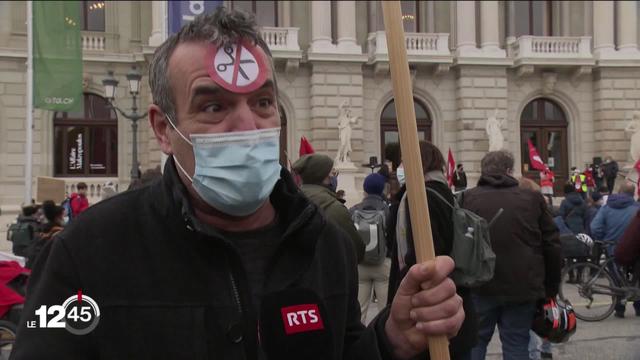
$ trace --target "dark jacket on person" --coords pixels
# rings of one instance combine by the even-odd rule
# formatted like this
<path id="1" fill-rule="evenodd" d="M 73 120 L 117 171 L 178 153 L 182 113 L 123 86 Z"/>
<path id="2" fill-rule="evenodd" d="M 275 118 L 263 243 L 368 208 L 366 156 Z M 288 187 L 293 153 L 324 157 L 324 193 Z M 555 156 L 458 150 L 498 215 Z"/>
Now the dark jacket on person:
<path id="1" fill-rule="evenodd" d="M 457 171 L 457 169 L 454 173 L 453 180 L 453 184 L 456 191 L 461 190 L 463 190 L 467 188 L 467 180 L 466 173 L 463 171 Z"/>
<path id="2" fill-rule="evenodd" d="M 617 162 L 615 161 L 611 161 L 607 163 L 602 164 L 603 168 L 604 177 L 607 178 L 615 178 L 617 175 L 619 171 L 619 167 Z M 613 188 L 608 190 L 613 191 Z"/>
<path id="3" fill-rule="evenodd" d="M 25 268 L 32 269 L 38 257 L 45 245 L 49 242 L 59 233 L 63 230 L 63 226 L 59 224 L 55 223 L 47 223 L 41 226 L 41 232 L 36 235 L 35 241 L 31 244 L 27 250 Z"/>
<path id="4" fill-rule="evenodd" d="M 564 220 L 570 230 L 575 234 L 584 233 L 585 231 L 585 221 L 587 213 L 587 206 L 584 200 L 578 192 L 567 193 L 560 206 L 559 214 Z"/>
<path id="5" fill-rule="evenodd" d="M 321 185 L 307 184 L 302 184 L 301 189 L 305 196 L 319 207 L 324 213 L 327 219 L 332 222 L 340 229 L 346 232 L 351 240 L 355 249 L 358 262 L 360 262 L 364 256 L 365 246 L 355 227 L 348 210 L 338 199 L 335 193 L 325 186 Z"/>
<path id="6" fill-rule="evenodd" d="M 54 359 L 256 359 L 258 339 L 258 316 L 249 304 L 250 291 L 245 270 L 236 247 L 218 231 L 199 222 L 193 213 L 186 190 L 178 177 L 171 157 L 166 164 L 163 178 L 146 187 L 117 195 L 95 205 L 83 213 L 82 220 L 74 222 L 45 246 L 30 279 L 27 298 L 12 355 L 13 360 Z M 357 294 L 358 284 L 356 260 L 352 246 L 346 235 L 327 220 L 318 207 L 302 196 L 288 172 L 284 170 L 270 197 L 283 227 L 282 239 L 270 263 L 264 284 L 264 297 L 286 290 L 295 297 L 303 291 L 315 294 L 324 326 L 324 331 L 299 333 L 286 338 L 281 323 L 279 329 L 261 329 L 262 344 L 273 332 L 281 332 L 287 343 L 305 353 L 280 351 L 287 356 L 270 355 L 269 359 L 319 359 L 318 354 L 327 354 L 323 359 L 391 359 L 384 327 L 389 312 L 386 308 L 366 329 L 361 323 Z M 99 305 L 101 317 L 96 328 L 90 334 L 78 336 L 62 329 L 35 329 L 26 327 L 27 321 L 35 320 L 34 311 L 42 305 L 62 304 L 67 298 L 76 296 L 79 289 Z M 271 309 L 280 317 L 281 306 Z"/>
<path id="7" fill-rule="evenodd" d="M 494 278 L 486 284 L 474 289 L 474 293 L 483 296 L 491 297 L 499 301 L 510 302 L 536 301 L 544 297 L 555 296 L 558 292 L 563 261 L 557 228 L 553 221 L 545 200 L 539 192 L 520 188 L 516 179 L 507 175 L 481 176 L 477 187 L 464 193 L 463 206 L 490 221 L 502 207 L 504 211 L 490 229 L 491 244 L 496 256 L 495 271 Z"/>
<path id="8" fill-rule="evenodd" d="M 591 227 L 594 237 L 599 240 L 608 240 L 617 241 L 625 231 L 627 227 L 640 208 L 640 204 L 634 200 L 633 195 L 621 193 L 608 196 L 607 204 L 602 207 L 592 222 Z"/>
<path id="9" fill-rule="evenodd" d="M 633 265 L 639 261 L 640 261 L 640 212 L 638 212 L 629 225 L 624 233 L 615 249 L 615 256 L 616 262 L 622 265 L 629 266 Z"/>
<path id="10" fill-rule="evenodd" d="M 589 207 L 588 206 L 585 218 L 585 230 L 587 235 L 592 236 L 591 223 L 596 216 L 598 212 L 601 208 L 603 206 L 596 205 L 594 205 Z"/>
<path id="11" fill-rule="evenodd" d="M 426 181 L 427 194 L 428 206 L 430 216 L 432 237 L 434 241 L 435 255 L 451 255 L 453 243 L 453 222 L 451 205 L 455 202 L 453 196 L 447 184 L 437 181 Z M 470 289 L 457 286 L 457 293 L 463 300 L 463 306 L 465 313 L 465 319 L 458 335 L 451 339 L 449 348 L 452 360 L 470 351 L 477 344 L 478 321 L 471 297 Z M 389 279 L 388 302 L 391 303 L 402 280 L 412 265 L 416 264 L 416 258 L 410 222 L 407 218 L 407 232 L 408 252 L 405 257 L 406 268 L 399 270 L 398 248 L 395 242 L 393 247 L 391 271 Z M 406 191 L 406 186 L 403 186 L 398 194 L 401 200 Z M 447 200 L 448 205 L 430 191 L 435 191 Z M 397 205 L 393 210 L 392 217 L 397 217 L 398 213 Z M 410 218 L 408 203 L 406 200 L 406 216 Z"/>
<path id="12" fill-rule="evenodd" d="M 369 194 L 360 202 L 349 209 L 349 213 L 352 218 L 354 213 L 357 210 L 378 210 L 384 212 L 384 217 L 385 221 L 383 227 L 385 233 L 386 245 L 388 253 L 387 256 L 390 256 L 391 245 L 389 241 L 389 233 L 394 230 L 388 226 L 387 222 L 389 218 L 390 214 L 390 209 L 388 204 L 381 195 Z"/>

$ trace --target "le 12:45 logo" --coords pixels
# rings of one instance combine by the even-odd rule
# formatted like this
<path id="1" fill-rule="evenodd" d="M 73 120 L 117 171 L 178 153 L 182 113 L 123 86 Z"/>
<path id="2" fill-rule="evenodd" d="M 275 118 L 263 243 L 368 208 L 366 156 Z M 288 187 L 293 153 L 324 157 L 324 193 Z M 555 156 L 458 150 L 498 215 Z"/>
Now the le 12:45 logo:
<path id="1" fill-rule="evenodd" d="M 88 296 L 84 295 L 79 290 L 77 295 L 74 295 L 65 300 L 63 304 L 50 306 L 44 305 L 40 306 L 35 312 L 37 320 L 27 321 L 27 328 L 63 328 L 75 335 L 84 335 L 93 331 L 98 324 L 100 317 L 100 311 L 97 303 Z"/>

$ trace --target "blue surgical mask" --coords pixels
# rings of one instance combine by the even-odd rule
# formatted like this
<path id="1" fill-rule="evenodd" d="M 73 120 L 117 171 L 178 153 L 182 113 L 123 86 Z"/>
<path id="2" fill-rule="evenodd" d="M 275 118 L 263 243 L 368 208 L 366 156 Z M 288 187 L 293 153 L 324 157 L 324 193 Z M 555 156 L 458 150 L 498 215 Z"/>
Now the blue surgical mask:
<path id="1" fill-rule="evenodd" d="M 280 128 L 225 133 L 207 134 L 190 134 L 191 141 L 186 139 L 170 120 L 169 122 L 185 141 L 192 145 L 195 158 L 195 170 L 193 176 L 188 175 L 174 155 L 175 164 L 192 182 L 192 186 L 201 198 L 211 206 L 224 213 L 235 216 L 247 216 L 258 210 L 267 200 L 280 176 L 279 151 Z"/>
<path id="2" fill-rule="evenodd" d="M 337 176 L 330 176 L 330 183 L 328 186 L 328 187 L 331 191 L 335 193 L 337 190 L 338 181 Z"/>
<path id="3" fill-rule="evenodd" d="M 400 184 L 400 186 L 403 186 L 405 183 L 405 175 L 404 168 L 401 166 L 397 168 L 396 173 L 397 178 Z"/>

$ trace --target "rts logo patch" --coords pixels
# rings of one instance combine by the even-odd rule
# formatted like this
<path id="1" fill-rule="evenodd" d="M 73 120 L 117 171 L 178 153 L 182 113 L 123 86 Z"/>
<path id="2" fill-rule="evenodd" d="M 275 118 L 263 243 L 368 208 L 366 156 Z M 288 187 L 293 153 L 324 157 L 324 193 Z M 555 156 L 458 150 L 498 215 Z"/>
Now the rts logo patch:
<path id="1" fill-rule="evenodd" d="M 317 304 L 304 304 L 302 305 L 296 305 L 282 308 L 281 311 L 285 332 L 288 335 L 304 332 L 323 330 L 324 326 Z"/>

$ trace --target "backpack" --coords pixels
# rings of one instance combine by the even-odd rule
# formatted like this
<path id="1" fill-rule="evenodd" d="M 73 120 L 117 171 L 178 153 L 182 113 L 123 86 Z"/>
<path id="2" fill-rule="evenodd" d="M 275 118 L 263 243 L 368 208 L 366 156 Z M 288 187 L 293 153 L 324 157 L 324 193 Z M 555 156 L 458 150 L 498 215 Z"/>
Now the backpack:
<path id="1" fill-rule="evenodd" d="M 70 197 L 66 197 L 61 204 L 61 205 L 65 210 L 67 218 L 68 216 L 68 221 L 71 221 L 74 216 L 73 211 L 71 204 L 72 199 Z"/>
<path id="2" fill-rule="evenodd" d="M 7 232 L 7 240 L 13 243 L 12 250 L 13 254 L 23 257 L 27 255 L 27 249 L 33 243 L 36 236 L 36 231 L 31 223 L 24 221 L 19 221 L 10 225 Z"/>
<path id="3" fill-rule="evenodd" d="M 433 189 L 427 188 L 428 192 L 436 196 L 452 208 L 452 216 L 454 232 L 451 256 L 455 263 L 455 268 L 451 275 L 456 285 L 470 288 L 479 286 L 491 280 L 494 274 L 496 256 L 491 247 L 489 228 L 502 213 L 503 209 L 499 210 L 492 220 L 488 222 L 482 217 L 469 210 L 459 207 L 464 192 L 459 194 L 452 205 L 441 195 Z"/>
<path id="4" fill-rule="evenodd" d="M 378 210 L 369 208 L 353 210 L 352 219 L 355 226 L 365 246 L 365 253 L 362 262 L 365 265 L 379 265 L 383 263 L 386 257 L 387 251 L 387 241 L 385 233 L 386 223 L 384 210 Z"/>

